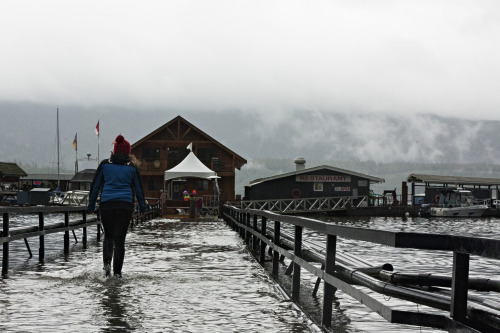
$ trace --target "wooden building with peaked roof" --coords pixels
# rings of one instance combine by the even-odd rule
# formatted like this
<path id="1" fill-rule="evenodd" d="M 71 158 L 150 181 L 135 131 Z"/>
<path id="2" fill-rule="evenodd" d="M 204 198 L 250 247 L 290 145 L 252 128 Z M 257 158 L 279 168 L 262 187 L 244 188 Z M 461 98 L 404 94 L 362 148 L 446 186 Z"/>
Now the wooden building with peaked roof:
<path id="1" fill-rule="evenodd" d="M 189 153 L 188 145 L 192 144 L 192 151 L 203 164 L 217 173 L 221 201 L 235 200 L 235 169 L 239 169 L 248 162 L 243 158 L 180 116 L 177 116 L 168 122 L 135 143 L 131 147 L 132 153 L 139 160 L 145 196 L 149 198 L 160 198 L 164 187 L 164 172 L 177 166 Z M 198 179 L 180 179 L 174 183 L 166 199 L 175 200 L 181 200 L 183 190 L 191 191 L 195 189 L 199 195 L 209 195 L 214 193 L 214 185 L 206 180 Z"/>
<path id="2" fill-rule="evenodd" d="M 17 183 L 17 186 L 19 186 L 20 178 L 21 177 L 27 176 L 26 172 L 20 167 L 15 163 L 9 162 L 0 162 L 0 183 Z"/>
<path id="3" fill-rule="evenodd" d="M 351 197 L 356 199 L 370 196 L 370 184 L 375 183 L 384 183 L 384 179 L 355 172 L 331 166 L 325 165 L 309 168 L 305 168 L 305 159 L 299 158 L 295 160 L 296 166 L 296 171 L 285 173 L 255 180 L 245 187 L 245 195 L 244 200 L 265 200 L 311 198 L 338 197 Z"/>

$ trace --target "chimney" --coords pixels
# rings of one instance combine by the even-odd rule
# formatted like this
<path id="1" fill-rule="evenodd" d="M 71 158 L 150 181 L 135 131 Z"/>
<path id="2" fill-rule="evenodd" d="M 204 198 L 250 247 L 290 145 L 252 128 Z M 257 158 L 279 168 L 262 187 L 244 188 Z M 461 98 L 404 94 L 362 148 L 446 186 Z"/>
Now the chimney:
<path id="1" fill-rule="evenodd" d="M 295 162 L 296 166 L 296 171 L 303 170 L 305 169 L 305 165 L 306 161 L 303 157 L 298 157 L 300 158 L 296 158 L 294 162 Z"/>

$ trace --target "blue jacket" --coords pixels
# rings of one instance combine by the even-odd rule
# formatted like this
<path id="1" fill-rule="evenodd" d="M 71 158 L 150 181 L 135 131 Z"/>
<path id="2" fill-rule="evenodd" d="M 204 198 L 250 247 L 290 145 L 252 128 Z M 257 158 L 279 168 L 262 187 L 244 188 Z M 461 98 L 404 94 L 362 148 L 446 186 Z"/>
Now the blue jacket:
<path id="1" fill-rule="evenodd" d="M 94 212 L 99 191 L 101 191 L 101 203 L 113 201 L 127 202 L 133 204 L 134 200 L 134 191 L 137 199 L 140 212 L 146 212 L 146 207 L 140 173 L 138 169 L 131 163 L 128 155 L 118 154 L 113 154 L 110 159 L 103 160 L 96 171 L 91 188 L 89 199 L 88 211 Z"/>

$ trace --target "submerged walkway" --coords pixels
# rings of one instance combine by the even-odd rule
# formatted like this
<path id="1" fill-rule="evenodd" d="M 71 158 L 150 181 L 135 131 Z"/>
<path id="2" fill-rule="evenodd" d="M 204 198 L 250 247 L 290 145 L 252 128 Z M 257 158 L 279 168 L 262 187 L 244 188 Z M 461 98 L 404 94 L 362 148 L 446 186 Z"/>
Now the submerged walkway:
<path id="1" fill-rule="evenodd" d="M 181 222 L 177 220 L 155 219 L 135 228 L 128 234 L 123 279 L 103 278 L 100 243 L 90 242 L 88 250 L 84 250 L 74 245 L 68 258 L 60 255 L 47 259 L 45 265 L 37 268 L 30 259 L 24 265 L 11 272 L 8 278 L 0 280 L 0 331 L 5 332 L 240 332 L 312 332 L 308 320 L 295 310 L 292 302 L 286 301 L 276 288 L 275 284 L 247 252 L 237 234 L 220 221 Z"/>

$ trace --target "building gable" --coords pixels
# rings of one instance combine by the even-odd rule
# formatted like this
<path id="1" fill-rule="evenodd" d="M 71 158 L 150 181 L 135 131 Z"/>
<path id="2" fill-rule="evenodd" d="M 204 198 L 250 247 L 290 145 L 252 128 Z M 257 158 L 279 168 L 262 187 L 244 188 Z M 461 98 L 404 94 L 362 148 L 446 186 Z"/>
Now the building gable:
<path id="1" fill-rule="evenodd" d="M 20 167 L 15 163 L 7 162 L 0 162 L 0 177 L 22 177 L 27 176 L 27 173 Z"/>
<path id="2" fill-rule="evenodd" d="M 154 141 L 175 141 L 184 142 L 178 147 L 186 142 L 204 141 L 212 143 L 222 150 L 224 151 L 234 159 L 235 166 L 238 170 L 247 162 L 246 160 L 226 147 L 198 128 L 180 116 L 178 116 L 173 119 L 149 134 L 135 143 L 131 146 L 132 150 L 138 147 L 147 141 L 153 142 Z"/>

